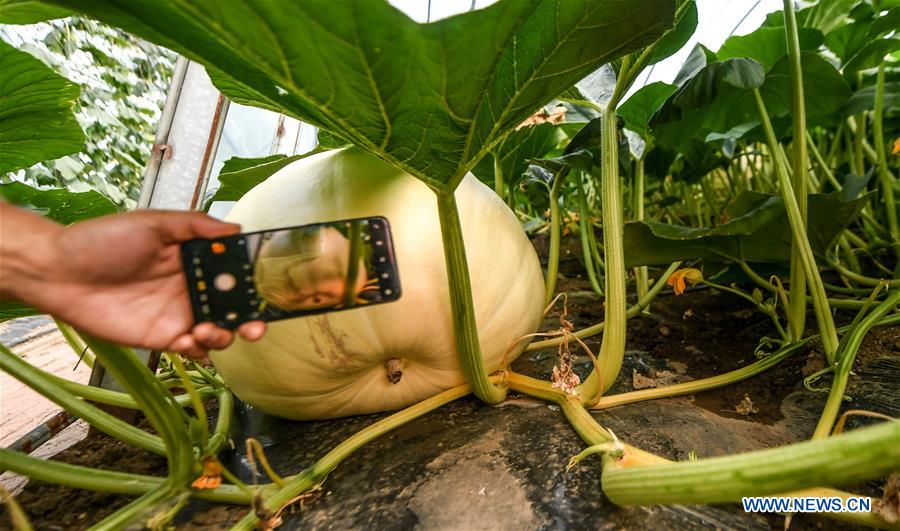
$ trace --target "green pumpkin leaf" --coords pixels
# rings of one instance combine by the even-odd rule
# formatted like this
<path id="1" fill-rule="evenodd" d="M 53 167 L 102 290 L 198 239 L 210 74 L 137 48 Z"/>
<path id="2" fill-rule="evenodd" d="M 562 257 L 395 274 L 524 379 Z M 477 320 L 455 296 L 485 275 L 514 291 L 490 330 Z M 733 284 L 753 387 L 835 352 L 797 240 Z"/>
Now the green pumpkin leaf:
<path id="1" fill-rule="evenodd" d="M 840 27 L 828 34 L 825 38 L 825 45 L 840 59 L 842 63 L 845 63 L 871 40 L 868 35 L 869 21 L 857 21 Z"/>
<path id="2" fill-rule="evenodd" d="M 66 225 L 104 215 L 112 214 L 117 212 L 117 207 L 109 198 L 96 191 L 74 192 L 62 188 L 40 189 L 18 182 L 0 184 L 0 197 L 13 204 L 36 212 L 54 221 Z"/>
<path id="3" fill-rule="evenodd" d="M 48 20 L 67 17 L 71 15 L 72 11 L 68 9 L 52 6 L 36 0 L 0 0 L 0 23 L 5 24 L 32 24 Z"/>
<path id="4" fill-rule="evenodd" d="M 698 23 L 698 11 L 694 0 L 688 0 L 676 22 L 674 28 L 667 32 L 660 38 L 651 54 L 647 64 L 648 66 L 664 60 L 679 51 L 688 41 L 695 31 Z"/>
<path id="5" fill-rule="evenodd" d="M 841 191 L 841 196 L 844 201 L 849 201 L 857 198 L 861 193 L 865 191 L 868 184 L 874 175 L 875 166 L 872 166 L 864 175 L 848 174 L 845 177 L 843 183 L 843 187 Z"/>
<path id="6" fill-rule="evenodd" d="M 697 75 L 698 72 L 709 64 L 717 61 L 716 54 L 701 44 L 698 43 L 691 51 L 677 74 L 673 83 L 678 87 L 682 87 L 685 83 Z"/>
<path id="7" fill-rule="evenodd" d="M 527 160 L 532 159 L 542 158 L 556 148 L 565 137 L 563 129 L 559 126 L 548 123 L 544 123 L 520 129 L 510 134 L 499 147 L 495 150 L 495 154 L 487 156 L 473 169 L 473 173 L 483 181 L 493 186 L 495 157 L 499 157 L 499 165 L 504 182 L 510 186 L 516 186 L 523 178 L 528 166 Z"/>
<path id="8" fill-rule="evenodd" d="M 712 133 L 725 133 L 742 124 L 760 120 L 751 89 L 763 67 L 754 61 L 745 59 L 730 59 L 720 63 L 711 63 L 702 69 L 665 103 L 651 120 L 650 129 L 660 144 L 669 147 L 680 147 L 692 140 L 704 140 Z M 808 125 L 828 125 L 839 119 L 839 110 L 851 95 L 850 88 L 835 67 L 814 52 L 802 52 L 803 83 Z M 768 112 L 773 120 L 791 109 L 791 92 L 789 67 L 786 55 L 776 63 L 765 77 L 765 81 L 759 88 Z M 725 75 L 729 69 L 746 70 L 732 75 Z"/>
<path id="9" fill-rule="evenodd" d="M 876 39 L 868 43 L 847 61 L 843 68 L 844 75 L 862 70 L 879 66 L 885 59 L 889 55 L 893 52 L 900 50 L 900 37 L 895 36 L 890 38 L 882 38 Z"/>
<path id="10" fill-rule="evenodd" d="M 674 261 L 699 259 L 712 260 L 728 259 L 755 262 L 779 263 L 789 261 L 791 236 L 782 197 L 754 192 L 743 192 L 726 210 L 731 220 L 715 228 L 686 227 L 647 221 L 626 223 L 625 230 L 626 267 L 669 264 Z M 828 194 L 811 194 L 808 198 L 808 235 L 813 252 L 820 253 L 825 251 L 837 235 L 855 219 L 864 206 L 867 196 L 844 202 L 839 191 Z"/>
<path id="11" fill-rule="evenodd" d="M 796 18 L 798 26 L 820 30 L 823 34 L 827 34 L 842 26 L 860 3 L 858 0 L 820 0 L 813 5 L 796 11 Z M 763 26 L 785 26 L 784 15 L 782 10 L 771 12 L 766 18 Z"/>
<path id="12" fill-rule="evenodd" d="M 840 108 L 852 95 L 850 88 L 833 65 L 816 53 L 810 52 L 802 52 L 801 57 L 807 124 L 812 125 L 830 125 L 837 121 Z M 770 71 L 761 92 L 770 114 L 788 113 L 791 108 L 791 79 L 788 58 L 784 56 Z"/>
<path id="13" fill-rule="evenodd" d="M 220 186 L 216 191 L 206 202 L 205 206 L 207 210 L 212 203 L 218 201 L 237 201 L 251 189 L 268 178 L 273 174 L 294 161 L 304 158 L 317 151 L 305 154 L 292 156 L 279 155 L 257 158 L 240 158 L 234 157 L 227 160 L 224 164 L 218 176 Z"/>
<path id="14" fill-rule="evenodd" d="M 900 26 L 900 6 L 893 6 L 888 12 L 874 20 L 869 27 L 868 34 L 870 38 L 875 38 L 892 31 L 896 31 Z"/>
<path id="15" fill-rule="evenodd" d="M 875 106 L 876 86 L 868 86 L 854 92 L 841 108 L 841 116 L 845 117 L 853 115 L 869 110 L 873 110 Z M 884 108 L 887 114 L 893 114 L 900 111 L 900 82 L 885 82 L 884 99 Z"/>
<path id="16" fill-rule="evenodd" d="M 716 53 L 718 58 L 723 61 L 732 58 L 749 58 L 761 63 L 767 72 L 775 65 L 777 61 L 787 54 L 785 27 L 767 27 L 763 26 L 753 32 L 746 35 L 729 37 Z M 801 50 L 816 50 L 824 41 L 824 37 L 819 30 L 808 28 L 798 28 L 799 41 Z"/>
<path id="17" fill-rule="evenodd" d="M 15 302 L 2 301 L 0 304 L 0 323 L 9 320 L 24 317 L 39 315 L 43 313 L 27 305 Z"/>
<path id="18" fill-rule="evenodd" d="M 36 58 L 0 41 L 0 125 L 0 175 L 33 165 L 46 160 L 55 159 L 81 150 L 85 141 L 84 134 L 73 114 L 74 105 L 80 94 L 80 87 L 58 75 Z"/>
<path id="19" fill-rule="evenodd" d="M 262 2 L 247 0 L 218 1 L 52 0 L 53 4 L 65 6 L 179 52 L 207 66 L 218 88 L 235 102 L 279 111 L 333 132 L 419 178 L 435 188 L 455 187 L 469 169 L 520 123 L 561 92 L 605 63 L 650 44 L 674 23 L 674 0 L 503 0 L 488 7 L 428 24 L 418 24 L 384 1 L 336 2 Z"/>
<path id="20" fill-rule="evenodd" d="M 626 127 L 631 130 L 646 138 L 648 134 L 648 124 L 651 118 L 668 98 L 677 90 L 677 86 L 658 81 L 646 85 L 630 96 L 617 110 L 618 115 L 624 119 Z"/>

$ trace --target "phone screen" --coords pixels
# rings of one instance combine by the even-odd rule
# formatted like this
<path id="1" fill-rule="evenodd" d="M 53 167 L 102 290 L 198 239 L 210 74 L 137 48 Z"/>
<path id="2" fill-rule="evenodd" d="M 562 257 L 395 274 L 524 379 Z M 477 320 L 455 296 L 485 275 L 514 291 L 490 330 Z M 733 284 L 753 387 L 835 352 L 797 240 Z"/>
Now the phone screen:
<path id="1" fill-rule="evenodd" d="M 400 286 L 389 225 L 384 218 L 375 217 L 324 223 L 242 234 L 214 240 L 193 240 L 182 245 L 182 254 L 195 317 L 198 322 L 210 321 L 230 329 L 249 320 L 271 321 L 305 315 L 352 309 L 397 300 L 400 295 Z"/>

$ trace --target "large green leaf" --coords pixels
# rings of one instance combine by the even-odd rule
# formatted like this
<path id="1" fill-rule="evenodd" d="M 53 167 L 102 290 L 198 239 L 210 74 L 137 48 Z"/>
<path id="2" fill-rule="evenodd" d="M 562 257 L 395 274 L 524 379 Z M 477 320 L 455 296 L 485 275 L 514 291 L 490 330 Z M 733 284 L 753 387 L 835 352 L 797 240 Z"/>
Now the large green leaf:
<path id="1" fill-rule="evenodd" d="M 110 199 L 96 191 L 74 192 L 64 189 L 55 188 L 49 189 L 38 189 L 19 182 L 14 182 L 6 184 L 0 184 L 0 197 L 13 204 L 31 210 L 64 225 L 104 215 L 116 213 L 118 209 Z"/>
<path id="2" fill-rule="evenodd" d="M 5 301 L 0 301 L 0 322 L 3 322 L 12 319 L 37 315 L 41 315 L 43 312 L 21 303 Z"/>
<path id="3" fill-rule="evenodd" d="M 814 4 L 799 10 L 796 14 L 796 19 L 799 27 L 803 27 L 817 29 L 826 35 L 845 24 L 852 11 L 862 3 L 857 0 L 820 0 Z M 763 26 L 785 26 L 784 15 L 782 9 L 768 14 Z"/>
<path id="4" fill-rule="evenodd" d="M 259 158 L 232 158 L 225 162 L 218 176 L 220 186 L 206 204 L 207 209 L 214 201 L 237 201 L 251 189 L 282 168 L 295 161 L 304 158 L 310 154 L 292 156 L 276 155 Z"/>
<path id="5" fill-rule="evenodd" d="M 802 52 L 801 57 L 807 123 L 811 125 L 831 125 L 839 119 L 838 112 L 840 108 L 852 94 L 848 85 L 832 64 L 814 52 Z M 769 71 L 765 84 L 760 89 L 770 114 L 778 114 L 789 112 L 791 108 L 791 78 L 788 58 L 784 57 Z"/>
<path id="6" fill-rule="evenodd" d="M 0 0 L 0 23 L 7 24 L 30 24 L 53 19 L 66 17 L 72 14 L 72 10 L 47 5 L 37 0 Z"/>
<path id="7" fill-rule="evenodd" d="M 874 20 L 869 27 L 868 35 L 874 38 L 888 33 L 892 31 L 896 31 L 900 26 L 900 6 L 893 6 L 888 12 Z"/>
<path id="8" fill-rule="evenodd" d="M 900 49 L 900 37 L 896 36 L 889 38 L 878 38 L 869 42 L 849 59 L 843 68 L 844 75 L 862 70 L 879 66 L 889 54 Z"/>
<path id="9" fill-rule="evenodd" d="M 665 103 L 651 120 L 652 133 L 661 144 L 670 147 L 679 147 L 692 140 L 705 140 L 710 133 L 725 133 L 742 124 L 760 120 L 750 87 L 757 82 L 761 66 L 748 59 L 730 59 L 719 63 L 711 63 L 702 69 Z M 848 85 L 835 67 L 815 53 L 803 52 L 801 57 L 807 121 L 810 125 L 828 125 L 839 119 L 839 110 L 851 95 Z M 775 117 L 789 112 L 791 105 L 790 71 L 786 56 L 772 67 L 759 89 L 770 117 Z M 750 74 L 752 63 L 757 65 L 755 73 Z M 729 72 L 736 69 L 741 72 Z"/>
<path id="10" fill-rule="evenodd" d="M 869 42 L 868 31 L 869 21 L 858 21 L 841 26 L 830 33 L 825 37 L 825 44 L 841 61 L 841 63 L 845 63 L 864 46 Z"/>
<path id="11" fill-rule="evenodd" d="M 528 165 L 527 160 L 544 157 L 558 146 L 565 136 L 561 127 L 548 123 L 542 123 L 534 126 L 523 128 L 510 134 L 495 151 L 495 156 L 499 157 L 500 168 L 505 183 L 511 186 L 516 186 L 522 179 Z M 494 177 L 494 155 L 483 158 L 481 162 L 473 169 L 473 173 L 482 180 L 492 185 Z"/>
<path id="12" fill-rule="evenodd" d="M 648 221 L 627 223 L 625 230 L 626 267 L 668 264 L 677 260 L 704 259 L 708 260 L 739 259 L 751 262 L 787 262 L 790 258 L 791 236 L 782 197 L 745 191 L 727 209 L 730 221 L 716 228 L 699 228 L 678 226 Z M 829 246 L 836 236 L 856 218 L 867 200 L 867 196 L 849 201 L 842 200 L 840 191 L 829 194 L 813 194 L 809 196 L 808 210 L 809 214 L 807 234 L 814 252 L 821 253 Z"/>
<path id="13" fill-rule="evenodd" d="M 617 109 L 617 113 L 624 119 L 626 127 L 631 130 L 646 138 L 648 134 L 647 127 L 651 117 L 655 114 L 666 100 L 677 90 L 677 86 L 658 81 L 646 85 L 633 94 Z"/>
<path id="14" fill-rule="evenodd" d="M 54 72 L 37 59 L 0 41 L 0 175 L 23 168 L 29 167 L 39 162 L 64 156 L 81 150 L 85 142 L 84 134 L 73 114 L 74 105 L 80 94 L 79 87 Z"/>
<path id="15" fill-rule="evenodd" d="M 763 65 L 766 71 L 770 70 L 776 63 L 780 59 L 787 54 L 785 27 L 770 27 L 762 26 L 753 32 L 745 35 L 729 37 L 716 53 L 719 60 L 723 60 L 740 57 L 753 59 Z M 798 28 L 799 41 L 801 50 L 814 50 L 825 41 L 822 33 L 818 30 L 810 28 Z"/>
<path id="16" fill-rule="evenodd" d="M 384 1 L 324 2 L 181 0 L 52 0 L 182 53 L 208 66 L 216 84 L 232 101 L 280 111 L 336 133 L 436 187 L 452 186 L 511 130 L 556 95 L 603 64 L 650 44 L 674 22 L 674 0 L 504 0 L 484 9 L 420 25 Z"/>
<path id="17" fill-rule="evenodd" d="M 854 92 L 850 99 L 845 102 L 841 109 L 841 115 L 845 117 L 874 109 L 875 105 L 876 86 L 868 86 Z M 884 96 L 884 108 L 887 114 L 897 114 L 900 110 L 900 82 L 889 82 L 885 83 Z"/>
<path id="18" fill-rule="evenodd" d="M 756 88 L 762 85 L 765 79 L 765 72 L 761 65 L 752 60 L 740 58 L 736 58 L 721 62 L 712 62 L 701 68 L 691 77 L 660 107 L 651 120 L 651 128 L 657 138 L 665 145 L 673 146 L 697 136 L 711 132 L 728 130 L 738 111 L 743 119 L 736 123 L 747 122 L 748 113 L 752 111 L 744 101 L 749 93 L 746 89 Z M 721 102 L 728 102 L 727 106 Z"/>
<path id="19" fill-rule="evenodd" d="M 684 6 L 679 9 L 680 14 L 675 24 L 674 28 L 664 34 L 659 40 L 651 54 L 649 59 L 646 65 L 651 65 L 667 58 L 680 50 L 688 41 L 695 31 L 698 23 L 698 13 L 696 4 L 694 0 L 687 0 Z"/>

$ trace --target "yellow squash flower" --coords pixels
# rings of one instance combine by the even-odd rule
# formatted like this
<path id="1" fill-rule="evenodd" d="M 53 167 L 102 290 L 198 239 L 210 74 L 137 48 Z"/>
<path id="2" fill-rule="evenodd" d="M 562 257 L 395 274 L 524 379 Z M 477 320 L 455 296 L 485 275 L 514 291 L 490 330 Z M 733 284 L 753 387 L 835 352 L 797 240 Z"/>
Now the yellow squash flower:
<path id="1" fill-rule="evenodd" d="M 671 274 L 667 281 L 667 285 L 671 286 L 675 294 L 679 295 L 683 294 L 688 283 L 693 286 L 702 281 L 704 276 L 700 270 L 693 268 L 682 268 Z"/>

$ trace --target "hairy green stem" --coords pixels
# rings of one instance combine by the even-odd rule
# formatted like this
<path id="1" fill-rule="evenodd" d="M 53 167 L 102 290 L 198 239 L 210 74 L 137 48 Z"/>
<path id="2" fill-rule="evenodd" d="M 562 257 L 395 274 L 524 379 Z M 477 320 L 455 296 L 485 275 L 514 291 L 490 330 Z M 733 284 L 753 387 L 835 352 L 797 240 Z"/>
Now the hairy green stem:
<path id="1" fill-rule="evenodd" d="M 54 318 L 57 327 L 64 339 L 78 357 L 80 355 L 80 361 L 92 369 L 94 364 L 94 354 L 89 350 L 73 328 L 58 319 Z"/>
<path id="2" fill-rule="evenodd" d="M 213 434 L 209 438 L 208 444 L 206 449 L 207 455 L 217 455 L 228 444 L 229 438 L 230 425 L 234 407 L 234 399 L 232 393 L 228 388 L 223 387 L 217 390 L 218 410 L 216 423 Z"/>
<path id="3" fill-rule="evenodd" d="M 693 394 L 733 384 L 747 379 L 771 368 L 792 355 L 818 335 L 813 335 L 784 346 L 775 352 L 749 365 L 730 372 L 699 380 L 650 389 L 646 389 L 602 397 L 591 409 L 595 410 L 606 409 L 623 405 L 648 400 Z M 892 326 L 900 323 L 900 313 L 879 320 L 875 326 Z M 838 330 L 844 332 L 851 327 L 844 327 Z"/>
<path id="4" fill-rule="evenodd" d="M 640 221 L 644 220 L 645 216 L 644 206 L 645 182 L 644 159 L 641 155 L 635 162 L 634 193 L 633 201 L 634 215 L 635 220 Z M 643 298 L 649 291 L 648 276 L 648 270 L 647 266 L 639 266 L 634 269 L 637 293 L 639 298 Z"/>
<path id="5" fill-rule="evenodd" d="M 624 225 L 622 207 L 622 197 L 618 167 L 618 134 L 615 108 L 611 103 L 601 115 L 601 203 L 603 223 L 605 276 L 605 328 L 598 357 L 600 372 L 593 371 L 584 384 L 585 389 L 595 388 L 600 395 L 612 386 L 621 369 L 625 348 L 627 315 L 626 288 L 626 273 L 624 257 Z"/>
<path id="6" fill-rule="evenodd" d="M 744 261 L 739 261 L 738 264 L 751 280 L 761 287 L 776 294 L 779 290 L 773 286 L 765 279 L 760 276 Z M 863 301 L 852 299 L 846 299 L 828 298 L 827 301 L 832 308 L 839 309 L 858 309 L 865 305 Z M 812 301 L 812 297 L 807 296 L 807 302 Z"/>
<path id="7" fill-rule="evenodd" d="M 625 505 L 717 503 L 735 501 L 748 496 L 765 496 L 823 485 L 851 484 L 879 477 L 896 470 L 900 457 L 900 421 L 892 421 L 821 440 L 801 442 L 787 446 L 722 457 L 717 457 L 659 465 L 623 468 L 619 459 L 605 458 L 602 482 L 604 494 L 616 504 Z"/>
<path id="8" fill-rule="evenodd" d="M 7 373 L 57 404 L 75 416 L 85 420 L 100 431 L 141 449 L 161 455 L 166 455 L 166 448 L 162 440 L 116 417 L 77 397 L 52 379 L 47 377 L 47 373 L 33 366 L 0 344 L 0 369 Z"/>
<path id="9" fill-rule="evenodd" d="M 168 464 L 168 477 L 159 487 L 143 495 L 103 520 L 97 527 L 105 529 L 121 529 L 158 503 L 172 498 L 186 491 L 195 471 L 194 447 L 187 429 L 187 415 L 168 391 L 130 350 L 110 344 L 87 335 L 83 335 L 84 340 L 110 375 L 118 381 L 134 398 L 165 444 Z"/>
<path id="10" fill-rule="evenodd" d="M 857 352 L 862 341 L 870 329 L 877 324 L 880 319 L 889 312 L 896 310 L 900 297 L 900 290 L 891 290 L 886 298 L 868 315 L 853 328 L 845 339 L 838 357 L 837 364 L 834 371 L 834 379 L 831 385 L 828 398 L 813 435 L 813 439 L 817 439 L 827 437 L 831 431 L 840 409 L 849 379 L 850 372 L 855 361 Z"/>
<path id="11" fill-rule="evenodd" d="M 792 0 L 783 0 L 786 35 L 792 96 L 792 119 L 794 138 L 798 140 L 793 143 L 792 187 L 800 215 L 800 220 L 805 234 L 807 222 L 808 157 L 806 139 L 806 119 L 802 68 L 797 23 Z M 802 338 L 806 317 L 806 279 L 803 266 L 801 243 L 794 239 L 791 246 L 790 277 L 791 296 L 789 300 L 788 321 L 791 337 L 797 340 Z"/>
<path id="12" fill-rule="evenodd" d="M 767 370 L 776 365 L 793 354 L 809 341 L 805 339 L 783 347 L 770 355 L 747 366 L 722 374 L 699 380 L 649 389 L 645 389 L 613 395 L 604 396 L 590 408 L 596 410 L 605 409 L 642 401 L 663 398 L 688 395 L 733 384 L 742 381 Z"/>
<path id="13" fill-rule="evenodd" d="M 881 191 L 886 212 L 887 223 L 892 245 L 897 258 L 900 259 L 900 228 L 898 224 L 897 207 L 894 195 L 894 180 L 888 167 L 884 138 L 883 124 L 885 83 L 885 66 L 883 62 L 879 65 L 876 83 L 875 109 L 873 119 L 873 131 Z"/>
<path id="14" fill-rule="evenodd" d="M 547 270 L 545 278 L 545 293 L 544 304 L 545 306 L 551 302 L 555 293 L 558 271 L 560 255 L 561 226 L 559 202 L 559 190 L 566 173 L 561 171 L 556 173 L 552 184 L 549 191 L 550 221 L 550 237 Z"/>
<path id="15" fill-rule="evenodd" d="M 286 485 L 265 499 L 265 508 L 270 511 L 276 511 L 300 494 L 309 490 L 323 481 L 332 470 L 359 448 L 380 436 L 408 422 L 470 393 L 470 386 L 462 385 L 441 393 L 398 412 L 376 422 L 353 435 L 334 448 L 305 471 L 286 480 Z M 257 514 L 250 513 L 232 529 L 237 530 L 253 530 L 258 522 Z"/>
<path id="16" fill-rule="evenodd" d="M 495 385 L 489 380 L 482 356 L 474 310 L 471 284 L 461 224 L 454 191 L 437 191 L 438 209 L 448 278 L 453 326 L 458 359 L 463 373 L 474 394 L 483 401 L 490 403 L 499 403 L 506 397 L 506 389 Z"/>
<path id="17" fill-rule="evenodd" d="M 82 399 L 92 402 L 128 409 L 139 409 L 137 402 L 128 394 L 74 382 L 47 372 L 41 371 L 43 376 L 60 387 Z M 216 390 L 212 387 L 207 386 L 196 390 L 203 402 L 216 396 Z M 192 397 L 186 393 L 174 397 L 179 406 L 184 407 L 192 404 Z"/>
<path id="18" fill-rule="evenodd" d="M 194 410 L 200 430 L 200 434 L 201 440 L 199 442 L 200 446 L 206 448 L 209 436 L 208 431 L 208 422 L 203 401 L 196 389 L 194 384 L 184 367 L 179 354 L 169 354 L 169 358 L 172 365 L 179 377 L 182 385 L 191 400 L 191 405 Z"/>
<path id="19" fill-rule="evenodd" d="M 597 269 L 595 266 L 588 231 L 593 231 L 593 226 L 589 221 L 590 213 L 585 195 L 583 176 L 580 181 L 581 185 L 578 196 L 579 202 L 579 216 L 580 238 L 582 249 L 583 257 L 588 278 L 593 289 L 598 295 L 603 296 L 603 291 L 597 277 Z"/>
<path id="20" fill-rule="evenodd" d="M 491 155 L 493 159 L 494 181 L 494 190 L 497 195 L 502 198 L 503 194 L 504 176 L 503 176 L 501 163 L 499 154 L 492 150 Z"/>
<path id="21" fill-rule="evenodd" d="M 805 224 L 788 175 L 787 169 L 779 157 L 775 156 L 773 161 L 781 187 L 793 239 L 793 243 L 799 249 L 803 267 L 813 301 L 814 311 L 822 338 L 823 348 L 829 363 L 834 364 L 838 340 L 833 319 L 827 297 L 805 229 Z M 777 154 L 779 145 L 774 133 L 766 108 L 758 89 L 753 89 L 753 93 L 760 116 L 765 134 L 773 154 Z"/>
<path id="22" fill-rule="evenodd" d="M 826 263 L 842 275 L 863 286 L 874 287 L 884 283 L 893 288 L 900 287 L 900 279 L 879 279 L 859 274 L 843 266 L 836 262 L 826 258 Z"/>
<path id="23" fill-rule="evenodd" d="M 35 480 L 74 488 L 128 495 L 141 495 L 159 488 L 164 482 L 166 478 L 98 469 L 38 458 L 21 453 L 0 448 L 0 469 L 8 470 Z M 249 504 L 253 498 L 232 485 L 224 485 L 212 490 L 195 490 L 191 492 L 192 497 L 220 503 Z"/>
<path id="24" fill-rule="evenodd" d="M 511 372 L 508 376 L 510 388 L 518 392 L 557 403 L 573 428 L 586 443 L 592 446 L 613 442 L 624 451 L 624 458 L 618 463 L 633 470 L 663 470 L 667 466 L 676 465 L 666 459 L 617 441 L 609 431 L 603 428 L 583 406 L 580 402 L 584 397 L 577 398 L 552 388 L 549 383 Z M 885 520 L 873 511 L 864 513 L 823 513 L 831 518 L 874 527 L 889 527 Z M 815 487 L 801 491 L 796 491 L 782 494 L 786 496 L 819 496 L 848 498 L 850 494 L 839 490 Z M 699 473 L 688 485 L 679 485 L 681 489 L 705 488 L 714 487 L 716 483 L 711 483 Z M 740 477 L 746 474 L 743 468 L 731 473 Z M 640 483 L 640 474 L 635 474 L 630 477 L 636 483 Z M 758 464 L 754 463 L 748 470 L 752 472 Z M 655 498 L 645 504 L 656 504 Z"/>

